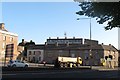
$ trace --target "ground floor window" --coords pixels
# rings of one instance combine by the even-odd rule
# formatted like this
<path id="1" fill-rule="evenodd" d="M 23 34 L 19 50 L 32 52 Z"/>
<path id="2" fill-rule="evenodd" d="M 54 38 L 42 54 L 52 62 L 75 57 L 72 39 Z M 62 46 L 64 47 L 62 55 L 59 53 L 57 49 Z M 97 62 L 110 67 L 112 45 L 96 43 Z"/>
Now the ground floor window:
<path id="1" fill-rule="evenodd" d="M 31 61 L 30 58 L 29 56 L 29 61 Z"/>
<path id="2" fill-rule="evenodd" d="M 41 61 L 41 57 L 39 57 L 39 61 Z"/>

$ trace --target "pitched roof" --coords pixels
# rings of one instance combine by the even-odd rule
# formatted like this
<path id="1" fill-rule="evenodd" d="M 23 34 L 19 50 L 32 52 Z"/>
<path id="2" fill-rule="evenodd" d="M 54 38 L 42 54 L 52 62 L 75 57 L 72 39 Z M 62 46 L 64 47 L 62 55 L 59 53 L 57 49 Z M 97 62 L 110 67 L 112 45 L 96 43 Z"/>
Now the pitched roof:
<path id="1" fill-rule="evenodd" d="M 102 45 L 103 49 L 106 50 L 119 51 L 112 45 Z"/>
<path id="2" fill-rule="evenodd" d="M 50 45 L 49 45 L 39 44 L 41 45 L 37 45 L 33 46 L 35 45 L 32 46 L 28 46 L 28 49 L 43 49 L 47 50 L 54 49 L 64 49 L 62 50 L 67 49 L 77 49 L 82 50 L 91 49 L 89 48 L 96 50 L 108 50 L 117 51 L 117 50 L 114 46 L 106 45 L 100 45 L 102 44 L 97 45 L 93 45 L 90 47 L 91 46 L 86 44 L 76 45 L 70 45 L 68 46 L 64 44 L 65 45 L 61 45 L 55 46 L 55 44 L 53 45 L 54 44 Z"/>

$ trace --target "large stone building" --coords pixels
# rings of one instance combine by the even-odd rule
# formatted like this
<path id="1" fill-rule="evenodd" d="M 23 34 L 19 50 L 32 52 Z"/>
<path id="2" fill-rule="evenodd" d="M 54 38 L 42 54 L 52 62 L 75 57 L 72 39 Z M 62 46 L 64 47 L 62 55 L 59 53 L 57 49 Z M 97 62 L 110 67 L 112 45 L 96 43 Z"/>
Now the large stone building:
<path id="1" fill-rule="evenodd" d="M 5 59 L 5 54 L 6 56 L 7 61 L 9 58 L 10 60 L 10 57 L 14 59 L 16 59 L 17 55 L 18 57 L 17 50 L 18 36 L 17 34 L 13 33 L 10 32 L 5 29 L 5 24 L 4 23 L 0 23 L 0 54 L 1 58 L 0 59 L 3 60 Z M 13 45 L 12 47 L 10 46 Z M 6 50 L 6 48 L 7 48 L 7 49 Z M 11 50 L 11 48 L 12 48 L 12 49 Z M 12 52 L 12 53 L 11 54 L 11 52 Z"/>
<path id="2" fill-rule="evenodd" d="M 45 44 L 41 45 L 43 44 L 31 46 L 30 45 L 27 49 L 27 60 L 33 62 L 46 61 L 48 63 L 53 63 L 55 59 L 59 56 L 67 56 L 76 57 L 80 56 L 81 57 L 83 61 L 83 65 L 90 65 L 90 61 L 91 61 L 93 65 L 101 65 L 101 59 L 109 56 L 112 56 L 112 60 L 114 60 L 115 64 L 115 66 L 118 66 L 118 52 L 116 48 L 112 45 L 111 44 L 107 45 L 102 44 L 98 44 L 98 41 L 94 40 L 84 39 L 84 40 L 81 38 L 74 38 L 76 37 L 70 38 L 66 38 L 68 37 L 62 38 L 58 38 L 58 36 L 55 40 L 55 38 L 53 39 L 49 38 L 45 43 Z"/>

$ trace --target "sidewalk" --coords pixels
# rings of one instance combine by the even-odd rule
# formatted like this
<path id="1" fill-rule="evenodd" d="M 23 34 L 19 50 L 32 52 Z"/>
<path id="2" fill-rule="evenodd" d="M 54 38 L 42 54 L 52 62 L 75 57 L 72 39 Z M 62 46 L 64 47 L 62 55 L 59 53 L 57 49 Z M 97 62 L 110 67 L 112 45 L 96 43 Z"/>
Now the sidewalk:
<path id="1" fill-rule="evenodd" d="M 29 67 L 38 67 L 42 68 L 47 67 L 53 67 L 55 65 L 50 64 L 46 64 L 44 67 L 44 64 L 32 63 L 28 63 L 29 65 Z"/>
<path id="2" fill-rule="evenodd" d="M 120 67 L 110 68 L 109 68 L 102 66 L 92 66 L 92 69 L 97 70 L 103 71 L 104 70 L 108 70 L 106 71 L 111 70 L 120 70 Z"/>

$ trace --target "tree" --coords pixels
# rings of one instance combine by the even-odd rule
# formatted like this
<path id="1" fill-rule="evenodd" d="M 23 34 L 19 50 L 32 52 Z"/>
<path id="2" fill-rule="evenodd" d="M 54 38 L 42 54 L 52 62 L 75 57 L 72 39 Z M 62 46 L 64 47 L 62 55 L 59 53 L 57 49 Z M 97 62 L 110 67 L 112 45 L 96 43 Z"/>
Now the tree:
<path id="1" fill-rule="evenodd" d="M 79 15 L 84 15 L 92 18 L 96 18 L 96 19 L 99 24 L 103 24 L 103 23 L 107 22 L 107 25 L 105 26 L 105 30 L 110 30 L 116 27 L 119 27 L 120 29 L 120 2 L 79 2 L 79 6 L 81 7 L 81 10 L 75 13 Z"/>

